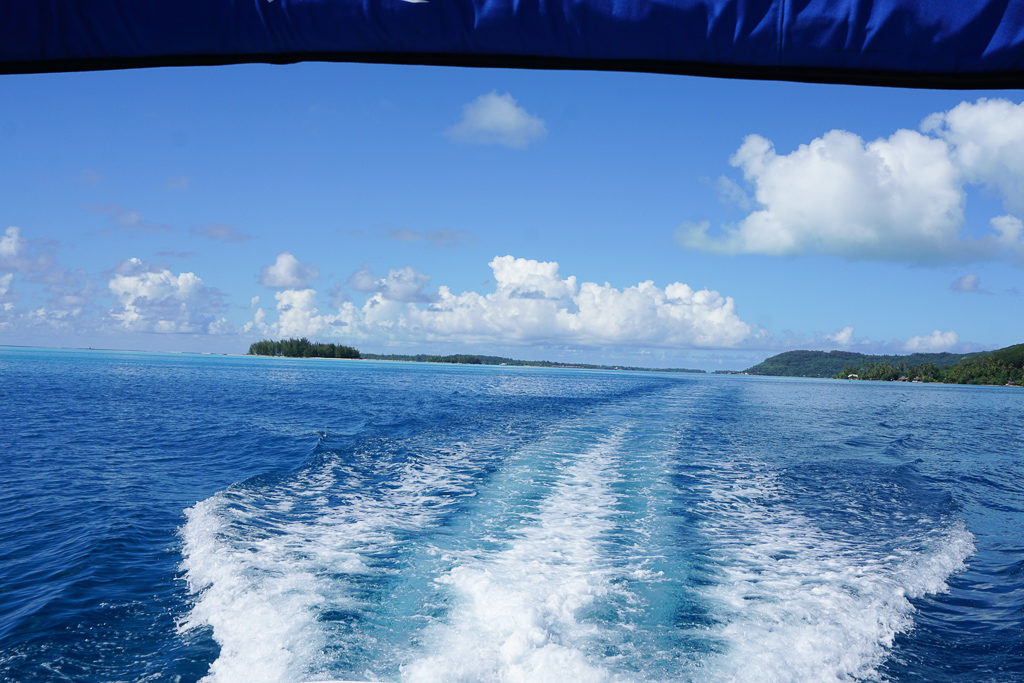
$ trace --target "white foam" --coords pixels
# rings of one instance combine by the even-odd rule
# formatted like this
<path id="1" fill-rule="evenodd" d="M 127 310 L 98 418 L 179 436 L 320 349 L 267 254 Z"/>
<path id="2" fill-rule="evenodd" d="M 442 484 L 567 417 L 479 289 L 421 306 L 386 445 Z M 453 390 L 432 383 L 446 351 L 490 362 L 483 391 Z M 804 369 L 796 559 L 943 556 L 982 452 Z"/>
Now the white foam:
<path id="1" fill-rule="evenodd" d="M 222 541 L 225 529 L 222 498 L 214 497 L 198 504 L 187 511 L 188 521 L 183 532 L 185 559 L 183 563 L 190 591 L 199 595 L 187 619 L 181 626 L 182 630 L 209 624 L 222 651 L 211 667 L 208 679 L 223 681 L 277 681 L 298 679 L 321 639 L 316 630 L 312 611 L 322 597 L 313 576 L 303 572 L 280 572 L 269 566 L 283 549 L 265 542 L 262 548 L 240 548 Z"/>
<path id="2" fill-rule="evenodd" d="M 463 467 L 469 455 L 460 448 L 434 455 L 431 462 L 412 460 L 397 467 L 394 485 L 375 496 L 364 495 L 331 460 L 275 488 L 253 492 L 236 490 L 220 493 L 185 510 L 187 521 L 181 531 L 183 542 L 182 568 L 195 602 L 180 631 L 208 625 L 221 649 L 205 680 L 223 682 L 295 681 L 309 679 L 324 663 L 317 660 L 329 638 L 317 616 L 329 609 L 358 610 L 364 607 L 346 589 L 343 577 L 374 572 L 372 558 L 396 546 L 395 531 L 421 529 L 435 520 L 448 498 L 440 499 L 434 493 L 465 488 L 470 477 Z M 298 496 L 307 512 L 300 515 L 292 501 Z"/>
<path id="3" fill-rule="evenodd" d="M 505 549 L 487 556 L 466 556 L 438 581 L 452 590 L 455 599 L 449 620 L 426 636 L 429 653 L 401 667 L 405 681 L 604 681 L 613 678 L 607 670 L 589 660 L 584 651 L 587 640 L 599 627 L 577 619 L 579 611 L 614 590 L 609 569 L 600 553 L 600 536 L 614 527 L 610 517 L 617 499 L 609 487 L 614 452 L 622 437 L 617 434 L 586 453 L 564 471 L 541 508 L 522 528 L 515 530 L 513 540 Z"/>
<path id="4" fill-rule="evenodd" d="M 723 625 L 712 630 L 712 638 L 725 642 L 723 654 L 708 661 L 710 680 L 761 681 L 842 681 L 875 677 L 896 636 L 912 628 L 914 607 L 908 599 L 946 590 L 948 576 L 964 567 L 964 560 L 974 552 L 973 537 L 961 523 L 936 531 L 930 539 L 915 539 L 928 549 L 921 551 L 904 550 L 885 556 L 874 556 L 827 535 L 806 518 L 781 504 L 777 496 L 779 484 L 768 471 L 744 475 L 733 473 L 735 480 L 722 486 L 713 497 L 715 509 L 707 530 L 719 544 L 718 582 L 706 594 Z"/>

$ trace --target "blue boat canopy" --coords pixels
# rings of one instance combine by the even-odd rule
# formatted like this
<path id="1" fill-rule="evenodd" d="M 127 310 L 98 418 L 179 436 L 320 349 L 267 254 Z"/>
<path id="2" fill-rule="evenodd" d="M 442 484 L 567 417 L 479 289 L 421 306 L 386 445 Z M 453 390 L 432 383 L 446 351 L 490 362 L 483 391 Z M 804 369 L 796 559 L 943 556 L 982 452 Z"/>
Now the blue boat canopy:
<path id="1" fill-rule="evenodd" d="M 6 0 L 0 4 L 0 74 L 182 65 L 210 65 L 252 62 L 284 63 L 311 60 L 473 66 L 636 71 L 746 78 L 944 88 L 1024 88 L 1024 0 Z"/>

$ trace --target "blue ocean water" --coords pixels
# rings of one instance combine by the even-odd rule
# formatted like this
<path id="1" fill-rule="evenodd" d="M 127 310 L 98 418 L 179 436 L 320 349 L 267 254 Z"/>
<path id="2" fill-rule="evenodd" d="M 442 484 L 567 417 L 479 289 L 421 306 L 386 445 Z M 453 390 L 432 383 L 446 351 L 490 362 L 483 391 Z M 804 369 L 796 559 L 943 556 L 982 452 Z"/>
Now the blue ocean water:
<path id="1" fill-rule="evenodd" d="M 690 375 L 0 348 L 0 680 L 139 681 L 677 681 L 1004 681 L 1024 679 L 1024 389 Z"/>

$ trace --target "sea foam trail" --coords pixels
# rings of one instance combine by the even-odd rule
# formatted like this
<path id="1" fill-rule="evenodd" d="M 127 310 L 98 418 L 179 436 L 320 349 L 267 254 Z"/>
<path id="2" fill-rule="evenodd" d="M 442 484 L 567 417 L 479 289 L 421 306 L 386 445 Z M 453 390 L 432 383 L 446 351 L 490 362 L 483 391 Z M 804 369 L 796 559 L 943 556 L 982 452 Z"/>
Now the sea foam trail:
<path id="1" fill-rule="evenodd" d="M 712 637 L 724 643 L 723 653 L 709 660 L 708 679 L 743 681 L 846 681 L 878 678 L 877 668 L 891 649 L 895 636 L 912 628 L 914 608 L 909 599 L 946 591 L 948 576 L 964 568 L 964 562 L 974 551 L 973 537 L 960 521 L 932 529 L 926 536 L 912 539 L 888 553 L 872 553 L 824 533 L 809 520 L 779 501 L 781 484 L 768 469 L 752 473 L 731 472 L 711 496 L 706 507 L 710 520 L 705 531 L 718 540 L 718 582 L 706 592 L 722 625 L 713 630 Z"/>
<path id="2" fill-rule="evenodd" d="M 612 570 L 602 556 L 600 536 L 613 528 L 612 516 L 617 499 L 609 486 L 623 433 L 617 431 L 565 468 L 540 509 L 526 519 L 507 547 L 491 555 L 465 558 L 438 580 L 454 593 L 452 611 L 447 622 L 424 637 L 430 653 L 402 667 L 403 680 L 416 682 L 443 681 L 611 681 L 612 675 L 585 655 L 587 642 L 601 627 L 578 618 L 580 612 L 616 589 L 611 582 Z"/>
<path id="3" fill-rule="evenodd" d="M 459 447 L 398 465 L 388 486 L 369 494 L 336 457 L 331 457 L 272 488 L 232 488 L 185 510 L 187 520 L 182 530 L 184 575 L 196 601 L 178 630 L 183 631 L 203 626 L 211 627 L 221 651 L 204 680 L 226 682 L 290 681 L 324 677 L 320 670 L 331 665 L 318 659 L 332 638 L 320 616 L 330 610 L 349 612 L 372 611 L 376 606 L 361 604 L 358 590 L 352 590 L 346 581 L 386 571 L 374 566 L 374 558 L 390 553 L 400 542 L 398 533 L 419 530 L 435 522 L 460 495 L 469 495 L 474 463 L 468 449 Z"/>

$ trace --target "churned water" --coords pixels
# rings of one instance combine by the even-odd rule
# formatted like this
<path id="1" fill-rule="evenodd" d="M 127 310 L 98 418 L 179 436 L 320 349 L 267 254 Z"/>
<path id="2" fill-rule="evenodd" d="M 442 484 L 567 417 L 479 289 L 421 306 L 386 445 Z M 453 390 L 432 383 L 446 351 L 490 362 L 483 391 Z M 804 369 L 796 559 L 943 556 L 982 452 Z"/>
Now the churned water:
<path id="1" fill-rule="evenodd" d="M 0 348 L 0 678 L 9 680 L 310 681 L 1006 681 L 1024 678 L 1024 389 L 518 368 Z"/>

